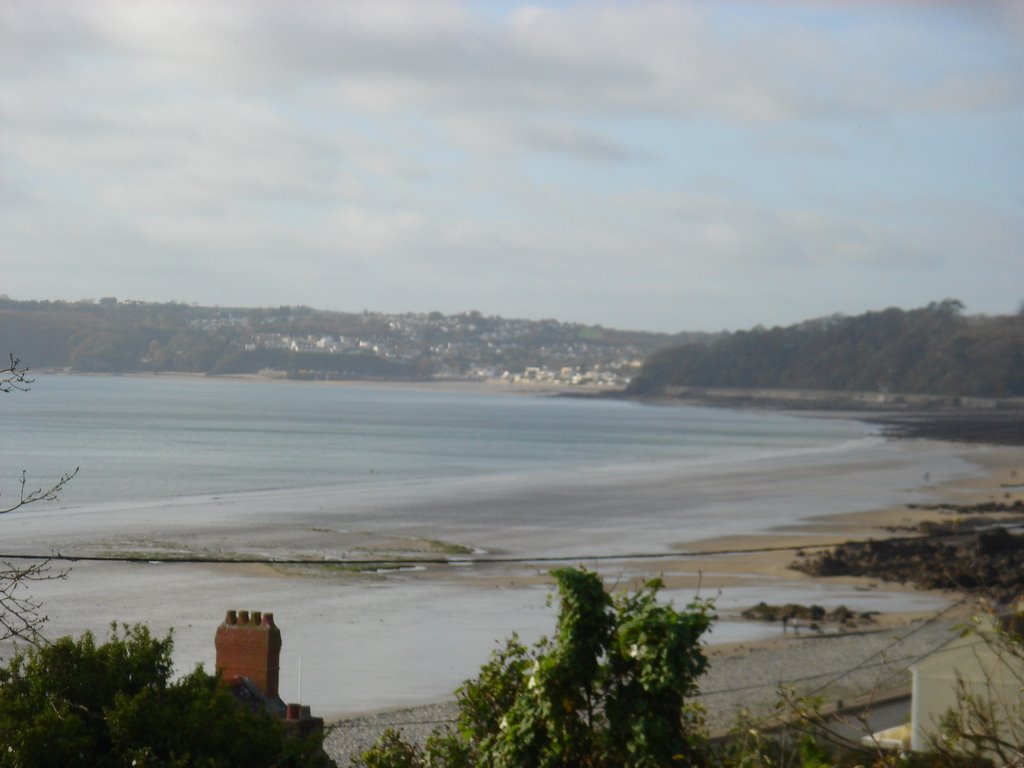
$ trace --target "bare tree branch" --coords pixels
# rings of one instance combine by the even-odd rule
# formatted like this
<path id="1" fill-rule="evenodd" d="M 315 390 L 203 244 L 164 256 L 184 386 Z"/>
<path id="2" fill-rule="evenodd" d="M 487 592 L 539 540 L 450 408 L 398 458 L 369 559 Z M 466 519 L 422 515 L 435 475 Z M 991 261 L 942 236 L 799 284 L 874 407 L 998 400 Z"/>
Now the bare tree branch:
<path id="1" fill-rule="evenodd" d="M 78 474 L 79 466 L 72 471 L 64 474 L 49 488 L 40 488 L 30 491 L 26 491 L 26 484 L 27 478 L 26 473 L 23 469 L 20 481 L 20 495 L 17 502 L 7 508 L 0 508 L 0 514 L 6 514 L 29 504 L 42 501 L 56 501 L 59 497 L 59 492 L 63 490 L 66 484 Z"/>
<path id="2" fill-rule="evenodd" d="M 40 631 L 48 617 L 42 612 L 42 603 L 31 596 L 28 590 L 29 583 L 67 578 L 68 570 L 54 570 L 49 560 L 19 566 L 9 561 L 0 561 L 0 642 L 14 639 L 37 645 L 44 641 Z M 0 516 L 34 503 L 57 500 L 59 494 L 80 470 L 77 466 L 74 471 L 62 474 L 54 484 L 47 488 L 27 489 L 27 473 L 23 470 L 20 479 L 20 491 L 16 502 L 6 507 L 0 507 Z M 20 360 L 11 353 L 7 367 L 0 369 L 0 394 L 15 391 L 26 392 L 34 381 L 28 375 L 28 369 L 21 365 Z"/>
<path id="3" fill-rule="evenodd" d="M 43 640 L 40 631 L 48 617 L 41 611 L 42 603 L 27 593 L 27 583 L 32 582 L 59 580 L 67 578 L 68 570 L 54 570 L 49 561 L 36 562 L 25 566 L 19 566 L 5 560 L 0 567 L 0 642 L 12 639 L 21 640 L 38 646 Z"/>
<path id="4" fill-rule="evenodd" d="M 0 393 L 7 393 L 13 391 L 27 391 L 33 380 L 27 376 L 27 368 L 21 366 L 19 359 L 10 354 L 9 359 L 9 365 L 5 368 L 0 368 Z"/>

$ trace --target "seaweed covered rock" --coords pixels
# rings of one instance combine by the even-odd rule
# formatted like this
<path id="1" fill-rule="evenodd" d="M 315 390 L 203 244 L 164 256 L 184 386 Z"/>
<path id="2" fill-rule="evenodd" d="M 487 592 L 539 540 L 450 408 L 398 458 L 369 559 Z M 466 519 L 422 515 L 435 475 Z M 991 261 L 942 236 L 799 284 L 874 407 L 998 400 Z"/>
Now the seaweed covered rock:
<path id="1" fill-rule="evenodd" d="M 999 601 L 1006 601 L 1017 597 L 1024 589 L 1024 536 L 1013 533 L 1005 527 L 994 527 L 984 530 L 915 538 L 899 538 L 846 543 L 816 555 L 809 555 L 791 564 L 791 568 L 816 576 L 864 576 L 913 585 L 919 588 L 958 590 L 986 596 Z"/>

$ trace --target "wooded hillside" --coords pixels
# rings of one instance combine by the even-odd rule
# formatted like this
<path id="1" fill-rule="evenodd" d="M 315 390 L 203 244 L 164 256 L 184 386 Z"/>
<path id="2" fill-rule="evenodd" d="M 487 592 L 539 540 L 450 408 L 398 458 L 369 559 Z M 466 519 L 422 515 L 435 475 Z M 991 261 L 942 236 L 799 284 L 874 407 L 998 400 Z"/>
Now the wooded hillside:
<path id="1" fill-rule="evenodd" d="M 628 388 L 628 394 L 646 396 L 664 394 L 672 387 L 809 389 L 987 397 L 1024 397 L 1024 316 L 970 317 L 962 314 L 963 305 L 955 300 L 947 300 L 909 311 L 893 308 L 852 317 L 834 316 L 808 321 L 795 326 L 735 332 L 723 335 L 706 344 L 690 344 L 662 351 L 650 357 Z"/>
<path id="2" fill-rule="evenodd" d="M 113 296 L 96 301 L 18 301 L 0 297 L 0 355 L 15 354 L 28 369 L 59 368 L 80 372 L 172 371 L 219 374 L 252 373 L 268 368 L 297 377 L 375 379 L 457 377 L 485 370 L 493 375 L 530 366 L 587 370 L 628 370 L 655 351 L 705 334 L 675 335 L 622 330 L 547 320 L 525 320 L 482 315 L 474 311 L 447 316 L 439 312 L 424 313 L 332 312 L 303 307 L 252 308 L 205 307 L 175 303 L 119 301 Z"/>

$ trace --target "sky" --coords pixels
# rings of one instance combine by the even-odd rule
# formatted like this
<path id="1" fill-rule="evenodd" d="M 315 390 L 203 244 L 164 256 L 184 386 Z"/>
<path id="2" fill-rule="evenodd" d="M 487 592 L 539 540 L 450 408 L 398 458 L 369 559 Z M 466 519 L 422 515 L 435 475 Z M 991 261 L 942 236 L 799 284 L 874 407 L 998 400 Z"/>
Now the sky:
<path id="1" fill-rule="evenodd" d="M 302 305 L 344 311 L 482 313 L 660 331 L 737 329 L 956 298 L 972 313 L 1015 313 L 1024 301 L 1024 2 L 919 0 L 516 2 L 281 0 L 0 0 L 0 292 L 16 299 L 129 299 L 234 306 Z"/>

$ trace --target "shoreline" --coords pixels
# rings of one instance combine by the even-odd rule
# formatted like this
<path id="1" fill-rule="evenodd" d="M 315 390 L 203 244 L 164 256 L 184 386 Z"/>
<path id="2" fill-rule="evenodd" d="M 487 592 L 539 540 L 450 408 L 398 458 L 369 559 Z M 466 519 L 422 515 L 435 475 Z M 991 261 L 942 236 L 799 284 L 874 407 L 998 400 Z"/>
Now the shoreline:
<path id="1" fill-rule="evenodd" d="M 919 439 L 999 445 L 1024 445 L 1024 398 L 978 398 L 931 395 L 909 395 L 787 389 L 737 390 L 693 388 L 676 395 L 642 396 L 594 384 L 577 385 L 558 382 L 510 382 L 491 379 L 481 380 L 425 379 L 419 380 L 367 379 L 306 380 L 260 374 L 217 374 L 167 371 L 82 373 L 58 369 L 38 369 L 40 375 L 171 379 L 364 388 L 407 389 L 435 392 L 622 400 L 656 406 L 690 406 L 752 412 L 769 412 L 798 417 L 848 419 L 882 427 L 882 435 L 897 439 Z"/>
<path id="2" fill-rule="evenodd" d="M 118 376 L 137 378 L 178 378 L 195 380 L 236 381 L 351 387 L 370 387 L 473 394 L 501 394 L 592 399 L 614 399 L 661 406 L 683 405 L 753 412 L 770 412 L 798 417 L 850 419 L 881 427 L 885 436 L 900 439 L 920 439 L 1000 445 L 1024 445 L 1024 398 L 980 398 L 931 395 L 909 395 L 832 391 L 773 389 L 755 390 L 741 389 L 731 390 L 694 388 L 678 395 L 642 396 L 594 384 L 576 385 L 558 382 L 509 382 L 497 380 L 460 380 L 438 379 L 423 380 L 367 379 L 305 380 L 259 374 L 221 374 L 174 372 L 80 373 L 50 369 L 39 372 L 57 375 Z"/>
<path id="3" fill-rule="evenodd" d="M 935 611 L 888 612 L 851 630 L 799 635 L 779 629 L 776 635 L 751 641 L 715 643 L 713 638 L 705 647 L 710 663 L 697 698 L 705 708 L 713 732 L 721 732 L 733 724 L 741 710 L 755 717 L 770 717 L 780 683 L 801 680 L 800 689 L 823 697 L 825 710 L 907 696 L 910 689 L 909 664 L 956 635 L 956 628 L 980 608 L 976 599 L 938 591 L 947 606 Z M 745 580 L 764 578 L 812 583 L 820 580 L 788 569 L 794 553 L 781 550 L 760 552 L 752 561 L 750 556 L 708 555 L 698 576 L 694 576 L 690 554 L 724 549 L 793 547 L 820 544 L 821 525 L 835 531 L 834 541 L 895 536 L 885 526 L 942 518 L 936 510 L 896 505 L 884 508 L 809 519 L 800 531 L 714 538 L 688 544 L 680 559 L 660 562 L 667 589 L 699 585 L 710 591 L 730 581 L 730 574 Z M 326 745 L 332 755 L 344 761 L 366 749 L 385 728 L 398 728 L 411 740 L 424 739 L 433 727 L 450 722 L 458 714 L 453 698 L 447 697 L 432 704 L 381 708 L 335 718 Z M 971 456 L 985 471 L 979 476 L 954 480 L 936 489 L 942 500 L 962 505 L 997 499 L 1024 498 L 1024 454 L 1010 447 L 995 447 Z M 845 583 L 869 593 L 922 594 L 908 585 L 885 584 L 869 578 L 831 577 L 829 583 Z M 842 673 L 877 655 L 882 659 L 854 676 Z"/>
<path id="4" fill-rule="evenodd" d="M 779 686 L 788 681 L 803 694 L 819 696 L 824 711 L 893 700 L 901 701 L 910 694 L 909 665 L 957 635 L 960 626 L 981 608 L 977 599 L 944 592 L 932 593 L 946 604 L 938 610 L 889 612 L 851 630 L 812 634 L 807 629 L 801 634 L 779 628 L 772 636 L 748 641 L 716 643 L 713 638 L 705 645 L 710 667 L 701 680 L 697 700 L 704 707 L 711 733 L 722 733 L 735 724 L 739 715 L 772 721 Z M 714 538 L 688 544 L 679 559 L 660 562 L 667 587 L 681 588 L 699 585 L 708 592 L 738 576 L 741 581 L 762 578 L 813 583 L 821 580 L 787 569 L 794 553 L 780 550 L 762 552 L 754 556 L 708 555 L 695 577 L 690 554 L 725 549 L 788 547 L 820 543 L 822 525 L 835 532 L 834 541 L 896 536 L 885 527 L 942 517 L 936 510 L 895 506 L 806 520 L 800 531 Z M 340 766 L 370 747 L 386 728 L 397 728 L 406 739 L 421 743 L 434 728 L 452 723 L 458 712 L 453 696 L 447 696 L 429 704 L 380 708 L 333 718 L 324 746 Z M 1011 447 L 993 447 L 971 455 L 985 471 L 979 476 L 956 479 L 936 489 L 941 500 L 958 504 L 1024 498 L 1024 454 Z M 868 594 L 922 594 L 908 585 L 890 585 L 869 578 L 835 577 L 828 583 L 845 583 Z"/>
<path id="5" fill-rule="evenodd" d="M 677 395 L 631 396 L 622 393 L 621 398 L 654 405 L 684 405 L 754 412 L 780 413 L 798 417 L 850 419 L 881 427 L 883 436 L 898 439 L 929 439 L 938 441 L 1001 445 L 1024 445 L 1024 398 L 985 398 L 930 395 L 907 395 L 836 391 L 769 389 L 762 390 L 693 388 Z M 580 392 L 579 397 L 595 397 Z"/>
<path id="6" fill-rule="evenodd" d="M 167 371 L 141 372 L 74 372 L 61 369 L 39 369 L 33 372 L 40 375 L 153 379 L 174 379 L 222 382 L 249 382 L 263 384 L 346 387 L 359 388 L 412 389 L 421 391 L 478 394 L 530 395 L 543 397 L 574 396 L 591 398 L 604 397 L 613 397 L 615 392 L 621 391 L 594 384 L 571 384 L 545 381 L 531 382 L 508 382 L 496 380 L 403 379 L 296 379 L 285 376 L 270 376 L 257 373 L 237 374 L 217 374 Z"/>
<path id="7" fill-rule="evenodd" d="M 425 541 L 427 537 L 473 546 L 482 541 L 517 552 L 594 552 L 614 546 L 614 535 L 627 532 L 635 541 L 673 549 L 667 558 L 590 564 L 604 573 L 608 583 L 626 586 L 662 573 L 670 596 L 679 604 L 698 587 L 706 595 L 719 588 L 743 597 L 799 594 L 888 606 L 882 623 L 899 625 L 935 611 L 931 608 L 908 611 L 915 594 L 909 588 L 853 579 L 820 580 L 787 569 L 791 551 L 709 555 L 709 550 L 806 546 L 885 534 L 878 526 L 927 513 L 898 504 L 872 505 L 879 497 L 862 486 L 864 477 L 893 478 L 878 474 L 878 464 L 908 456 L 899 480 L 908 500 L 947 495 L 958 502 L 1023 490 L 1002 488 L 1022 466 L 1020 450 L 977 445 L 871 439 L 879 456 L 841 457 L 811 467 L 781 464 L 777 477 L 763 466 L 740 477 L 733 470 L 708 478 L 699 473 L 670 480 L 661 474 L 595 475 L 569 497 L 548 493 L 562 488 L 539 487 L 510 499 L 497 495 L 424 500 L 423 488 L 416 488 L 416 506 L 398 510 L 393 520 L 354 516 L 351 497 L 325 509 L 318 499 L 213 497 L 202 504 L 174 506 L 176 528 L 165 525 L 158 511 L 134 522 L 131 509 L 100 511 L 97 520 L 52 520 L 43 509 L 30 526 L 33 542 L 62 541 L 74 552 L 74 535 L 63 538 L 72 523 L 82 527 L 78 540 L 85 546 L 100 544 L 124 548 L 135 542 L 202 548 L 232 547 L 240 551 L 285 551 L 295 547 L 341 547 L 341 534 Z M 211 631 L 226 607 L 275 610 L 293 666 L 282 669 L 282 682 L 295 683 L 294 657 L 306 653 L 307 682 L 342 692 L 332 698 L 313 698 L 315 712 L 332 720 L 347 713 L 394 708 L 392 704 L 364 707 L 362 703 L 387 699 L 377 687 L 391 685 L 391 701 L 424 702 L 437 699 L 440 680 L 449 694 L 448 679 L 469 677 L 484 659 L 476 657 L 512 631 L 523 631 L 526 640 L 553 627 L 552 614 L 543 608 L 549 562 L 517 565 L 497 563 L 469 569 L 449 565 L 391 574 L 285 574 L 266 567 L 156 564 L 76 566 L 70 582 L 57 604 L 55 634 L 79 633 L 88 627 L 102 635 L 111 615 L 122 620 L 150 622 L 157 633 L 172 624 L 178 628 L 179 663 L 212 662 Z M 781 518 L 796 521 L 750 536 L 727 515 L 751 495 L 766 521 Z M 789 643 L 778 626 L 749 624 L 758 639 L 729 642 L 720 654 L 745 653 L 754 646 Z M 949 484 L 914 480 L 930 461 L 956 463 L 978 467 L 981 475 L 952 472 Z M 600 501 L 595 517 L 547 521 L 542 514 L 520 519 L 531 503 L 576 515 L 578 506 Z M 681 493 L 703 516 L 652 514 L 653 503 Z M 286 526 L 261 517 L 281 502 L 306 504 Z M 714 517 L 729 521 L 734 534 L 701 540 L 699 534 Z M 804 505 L 787 509 L 787 489 L 799 489 Z M 211 504 L 224 512 L 215 527 L 204 524 Z M 389 684 L 373 669 L 401 668 Z M 446 509 L 440 529 L 432 517 L 417 512 Z M 927 596 L 931 606 L 949 604 L 948 594 Z M 722 499 L 703 496 L 745 482 Z M 379 386 L 373 382 L 318 382 L 322 385 Z M 326 636 L 332 638 L 331 659 L 320 659 Z M 828 514 L 852 503 L 864 508 Z M 837 496 L 815 495 L 821 488 L 832 488 Z M 844 413 L 841 417 L 863 420 L 862 413 Z M 479 506 L 493 499 L 499 505 L 492 510 Z M 465 504 L 457 513 L 450 509 L 453 500 Z M 4 531 L 16 534 L 13 517 Z M 351 665 L 340 673 L 326 666 Z M 348 696 L 342 689 L 373 694 Z M 771 479 L 780 489 L 757 484 Z M 486 394 L 504 390 L 488 385 Z"/>

